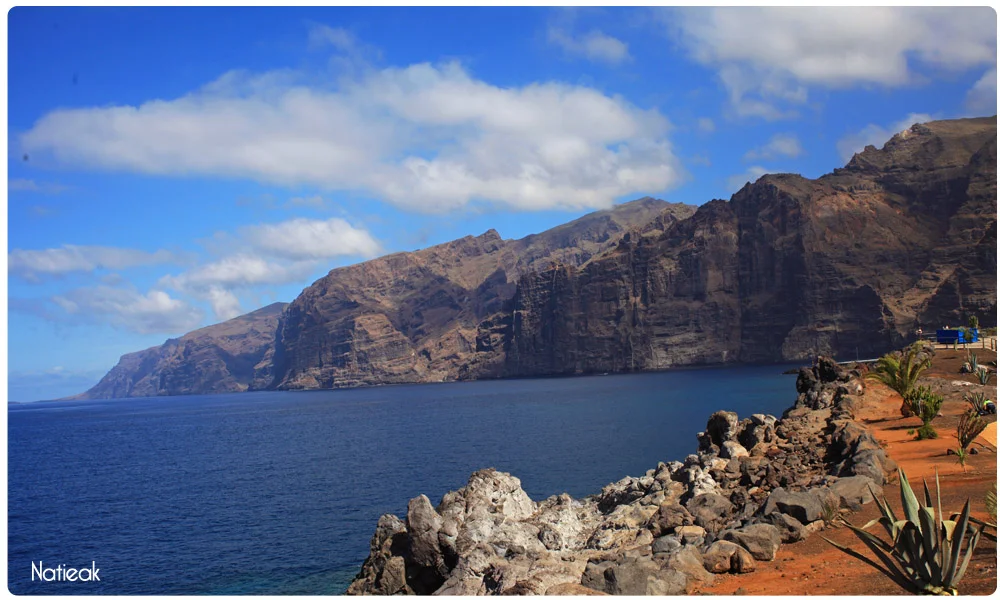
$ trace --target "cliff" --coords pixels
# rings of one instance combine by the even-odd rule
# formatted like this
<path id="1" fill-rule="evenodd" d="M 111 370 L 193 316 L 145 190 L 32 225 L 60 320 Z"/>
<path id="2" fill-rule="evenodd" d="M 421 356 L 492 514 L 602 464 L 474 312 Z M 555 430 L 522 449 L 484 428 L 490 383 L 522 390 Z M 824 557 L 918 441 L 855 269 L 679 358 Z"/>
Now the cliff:
<path id="1" fill-rule="evenodd" d="M 658 369 L 687 364 L 797 360 L 823 353 L 849 357 L 877 355 L 901 344 L 917 326 L 960 325 L 973 313 L 984 323 L 996 323 L 996 117 L 920 124 L 892 138 L 881 151 L 870 146 L 843 168 L 813 181 L 797 175 L 767 175 L 741 189 L 729 202 L 713 201 L 701 206 L 693 217 L 640 237 L 627 235 L 616 248 L 580 267 L 568 265 L 523 277 L 513 299 L 510 324 L 504 335 L 504 375 L 516 376 Z"/>
<path id="2" fill-rule="evenodd" d="M 615 245 L 628 230 L 655 222 L 672 225 L 694 213 L 694 207 L 646 198 L 585 216 L 572 222 L 519 240 L 502 240 L 495 230 L 414 252 L 399 253 L 334 270 L 307 288 L 289 307 L 278 331 L 272 363 L 258 372 L 255 388 L 303 389 L 391 383 L 444 381 L 498 375 L 503 357 L 501 339 L 508 304 L 523 276 L 559 265 L 581 266 Z"/>
<path id="3" fill-rule="evenodd" d="M 773 561 L 781 544 L 800 542 L 825 525 L 823 520 L 871 502 L 895 466 L 871 432 L 856 422 L 854 413 L 864 401 L 863 372 L 840 367 L 827 358 L 801 371 L 796 384 L 800 396 L 781 418 L 759 414 L 740 420 L 734 412 L 713 413 L 699 439 L 699 450 L 681 462 L 661 463 L 640 477 L 628 477 L 606 486 L 599 494 L 577 500 L 563 494 L 536 502 L 525 493 L 516 477 L 490 469 L 474 472 L 465 488 L 447 493 L 436 507 L 423 494 L 409 501 L 405 521 L 391 514 L 381 516 L 371 540 L 370 552 L 347 594 L 531 595 L 546 594 L 678 595 L 693 592 L 698 585 L 712 582 L 716 574 L 755 572 L 760 561 Z"/>
<path id="4" fill-rule="evenodd" d="M 493 230 L 422 250 L 395 254 L 334 270 L 305 289 L 273 326 L 269 343 L 263 327 L 254 335 L 252 373 L 225 365 L 229 350 L 204 342 L 201 353 L 179 353 L 169 345 L 127 356 L 87 397 L 273 389 L 310 389 L 487 378 L 652 370 L 684 365 L 789 361 L 825 354 L 849 358 L 874 356 L 902 344 L 916 328 L 963 324 L 972 313 L 984 324 L 996 323 L 996 214 L 997 117 L 928 122 L 895 135 L 881 150 L 870 146 L 843 167 L 814 180 L 791 174 L 766 175 L 726 200 L 713 200 L 697 208 L 643 198 L 519 240 L 504 240 Z"/>
<path id="5" fill-rule="evenodd" d="M 98 384 L 74 399 L 133 397 L 223 393 L 246 391 L 253 377 L 254 369 L 272 346 L 278 319 L 287 303 L 275 303 L 245 315 L 189 333 L 177 339 L 171 339 L 162 345 L 122 356 L 118 363 Z"/>

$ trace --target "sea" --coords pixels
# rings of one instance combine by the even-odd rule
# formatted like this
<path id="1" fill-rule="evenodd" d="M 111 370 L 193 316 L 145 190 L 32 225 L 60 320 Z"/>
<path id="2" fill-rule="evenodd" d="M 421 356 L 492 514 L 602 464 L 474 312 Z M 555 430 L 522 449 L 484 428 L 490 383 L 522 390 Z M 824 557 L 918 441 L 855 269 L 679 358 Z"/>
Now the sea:
<path id="1" fill-rule="evenodd" d="M 795 401 L 794 376 L 781 375 L 790 365 L 672 370 L 658 373 L 390 386 L 340 390 L 29 403 L 8 406 L 8 585 L 13 594 L 226 595 L 269 594 L 326 595 L 343 593 L 368 554 L 370 539 L 380 514 L 405 515 L 408 499 L 424 493 L 436 504 L 445 492 L 463 487 L 472 471 L 489 467 L 514 474 L 535 501 L 563 492 L 582 498 L 627 475 L 640 476 L 661 461 L 682 460 L 697 449 L 696 434 L 715 410 L 779 415 Z M 95 570 L 98 581 L 59 581 L 55 568 Z"/>

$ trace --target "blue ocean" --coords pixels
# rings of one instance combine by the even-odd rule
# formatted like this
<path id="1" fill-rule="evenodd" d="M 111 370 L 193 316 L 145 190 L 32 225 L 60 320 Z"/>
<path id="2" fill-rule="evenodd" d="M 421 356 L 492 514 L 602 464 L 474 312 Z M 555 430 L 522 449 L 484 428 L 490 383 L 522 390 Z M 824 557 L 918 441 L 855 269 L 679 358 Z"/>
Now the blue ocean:
<path id="1" fill-rule="evenodd" d="M 714 410 L 735 410 L 742 417 L 759 411 L 778 415 L 795 400 L 794 377 L 780 374 L 787 365 L 680 370 L 661 373 L 400 386 L 313 392 L 275 392 L 99 401 L 47 402 L 8 407 L 8 589 L 17 594 L 341 594 L 362 565 L 378 516 L 388 512 L 404 516 L 408 499 L 424 492 L 436 504 L 446 491 L 463 487 L 472 471 L 489 466 L 515 474 L 535 501 L 562 492 L 583 497 L 626 475 L 640 475 L 661 461 L 681 460 L 696 449 L 696 435 Z M 98 568 L 99 582 L 32 581 L 32 565 Z"/>

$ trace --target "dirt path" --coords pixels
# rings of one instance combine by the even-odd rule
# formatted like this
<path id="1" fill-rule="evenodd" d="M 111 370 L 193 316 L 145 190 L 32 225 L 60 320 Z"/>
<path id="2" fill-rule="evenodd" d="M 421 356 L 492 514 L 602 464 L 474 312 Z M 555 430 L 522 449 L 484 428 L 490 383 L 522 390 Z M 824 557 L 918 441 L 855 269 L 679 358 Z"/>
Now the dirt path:
<path id="1" fill-rule="evenodd" d="M 961 396 L 968 391 L 984 389 L 971 376 L 958 374 L 966 352 L 940 349 L 921 382 L 945 394 L 941 415 L 933 423 L 940 436 L 935 440 L 915 441 L 909 431 L 921 425 L 918 418 L 902 418 L 899 413 L 900 397 L 878 382 L 869 382 L 865 396 L 865 408 L 857 417 L 871 428 L 888 453 L 903 469 L 914 486 L 919 486 L 920 478 L 927 477 L 932 490 L 935 468 L 940 476 L 942 501 L 947 512 L 959 512 L 967 498 L 971 499 L 973 514 L 985 519 L 984 496 L 997 477 L 997 457 L 995 449 L 985 445 L 986 450 L 970 457 L 965 470 L 946 451 L 957 446 L 955 435 L 958 419 L 968 406 Z M 832 547 L 822 539 L 821 535 L 867 553 L 860 541 L 846 527 L 834 527 L 813 535 L 803 542 L 783 545 L 773 562 L 757 562 L 758 570 L 751 575 L 718 575 L 715 583 L 700 590 L 703 594 L 801 595 L 894 595 L 904 593 L 892 581 L 872 568 Z M 996 543 L 982 538 L 959 588 L 962 594 L 989 595 L 997 590 L 997 562 Z M 873 502 L 865 506 L 863 510 L 847 517 L 850 522 L 860 525 L 880 516 Z M 885 494 L 894 509 L 899 509 L 899 486 L 893 483 L 885 486 Z M 996 353 L 979 348 L 976 352 L 981 362 L 996 360 Z M 997 392 L 995 379 L 987 388 L 995 400 Z M 953 382 L 975 383 L 971 387 Z"/>

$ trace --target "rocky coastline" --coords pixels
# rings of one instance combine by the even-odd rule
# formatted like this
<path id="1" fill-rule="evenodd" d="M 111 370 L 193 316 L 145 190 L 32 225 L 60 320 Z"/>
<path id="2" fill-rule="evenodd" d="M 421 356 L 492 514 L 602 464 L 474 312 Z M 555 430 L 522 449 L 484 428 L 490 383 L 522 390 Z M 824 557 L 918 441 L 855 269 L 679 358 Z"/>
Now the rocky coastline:
<path id="1" fill-rule="evenodd" d="M 660 463 L 640 477 L 628 477 L 604 487 L 600 493 L 577 500 L 565 494 L 534 502 L 523 490 L 517 477 L 488 468 L 473 473 L 465 487 L 445 494 L 437 508 L 422 494 L 409 502 L 405 521 L 390 513 L 379 518 L 368 555 L 347 594 L 459 594 L 463 595 L 558 594 L 672 595 L 690 593 L 720 573 L 751 573 L 759 561 L 773 560 L 780 545 L 804 540 L 839 512 L 858 510 L 872 498 L 896 467 L 872 434 L 853 418 L 865 395 L 864 368 L 842 367 L 829 358 L 819 358 L 814 366 L 801 369 L 796 380 L 797 400 L 780 418 L 757 413 L 741 420 L 734 412 L 716 411 L 698 436 L 698 450 L 681 462 Z"/>

